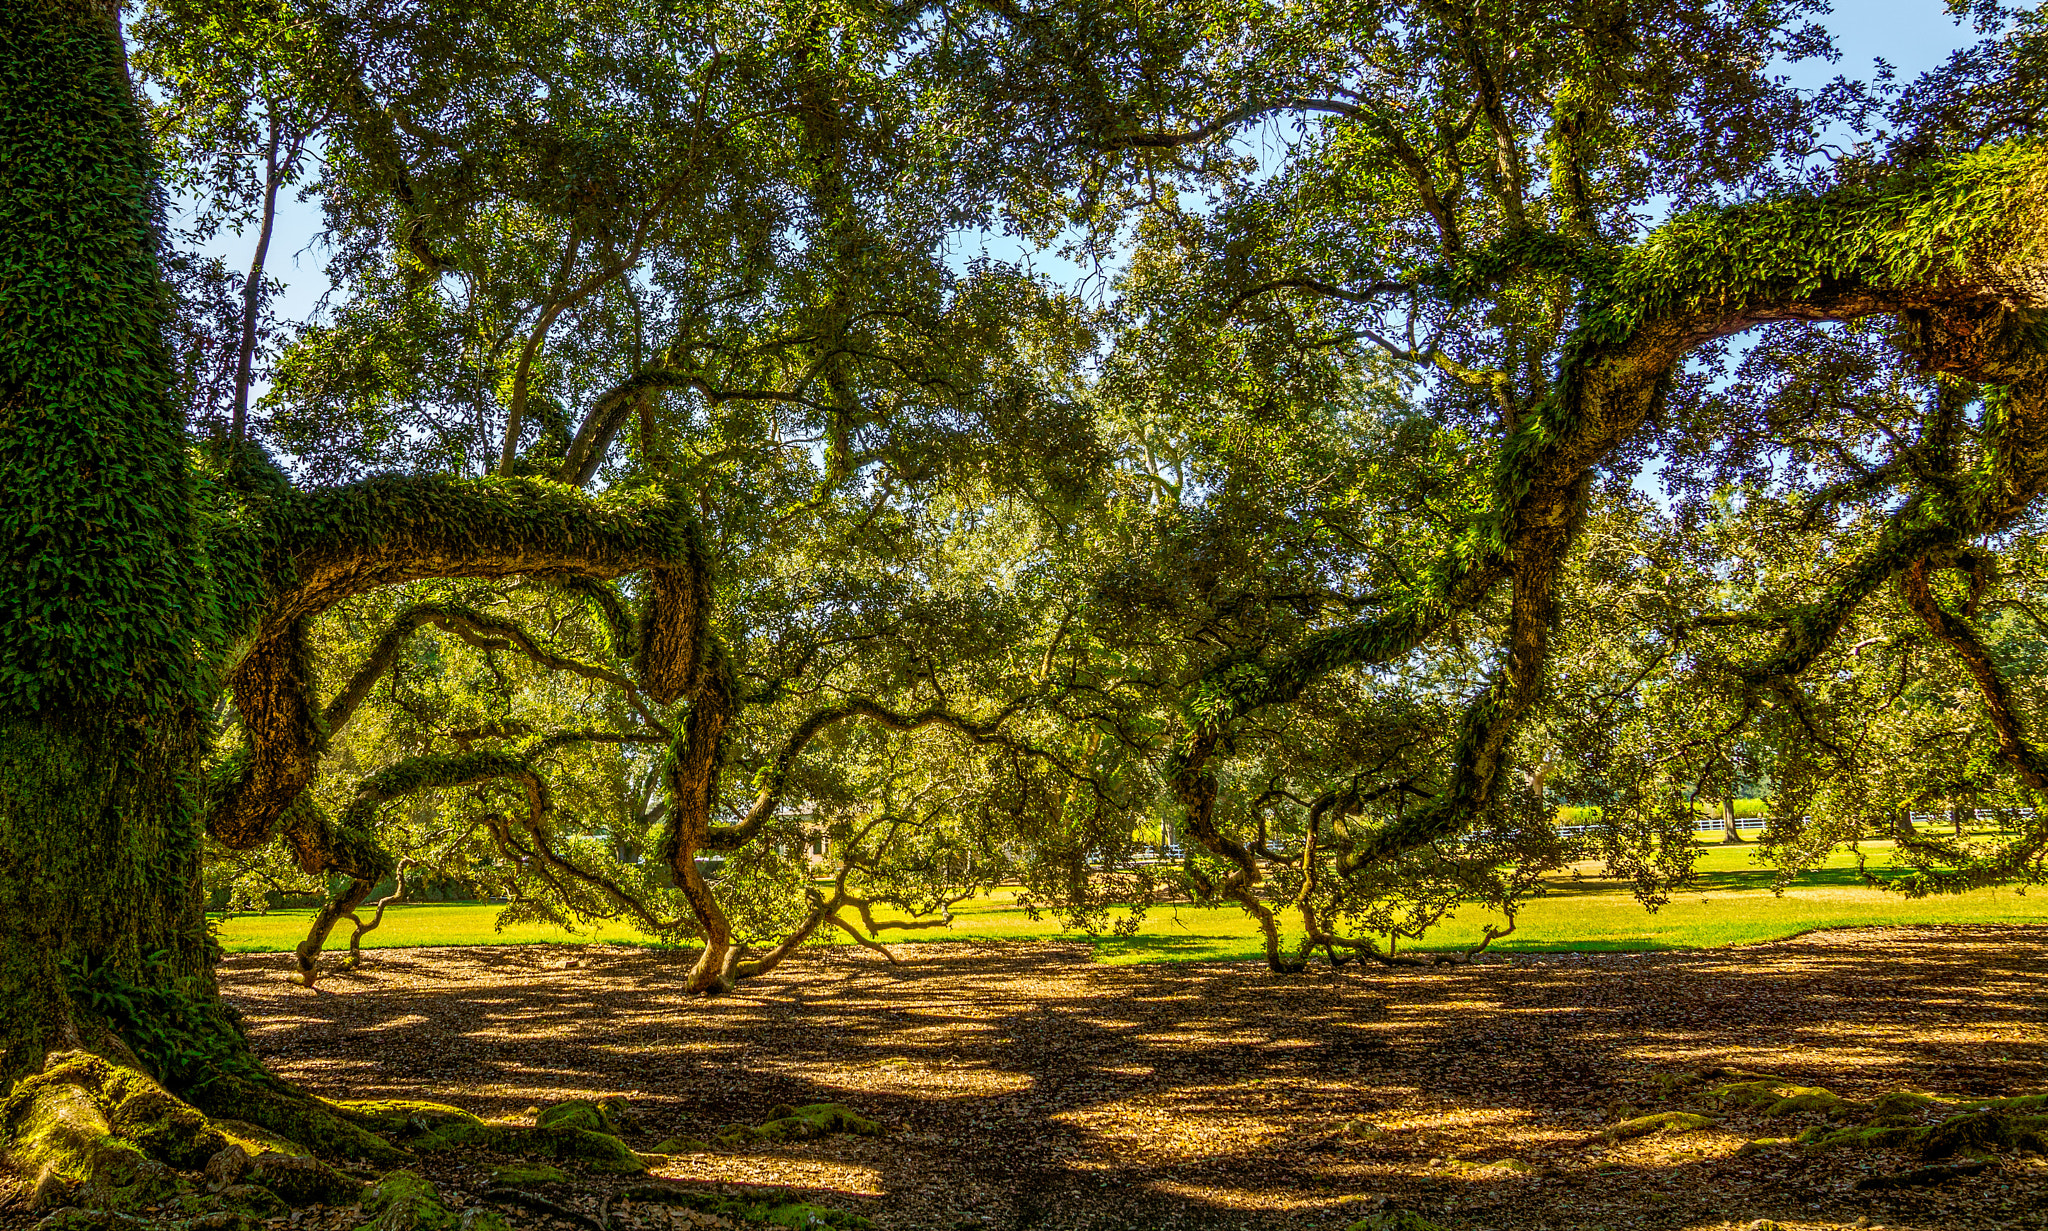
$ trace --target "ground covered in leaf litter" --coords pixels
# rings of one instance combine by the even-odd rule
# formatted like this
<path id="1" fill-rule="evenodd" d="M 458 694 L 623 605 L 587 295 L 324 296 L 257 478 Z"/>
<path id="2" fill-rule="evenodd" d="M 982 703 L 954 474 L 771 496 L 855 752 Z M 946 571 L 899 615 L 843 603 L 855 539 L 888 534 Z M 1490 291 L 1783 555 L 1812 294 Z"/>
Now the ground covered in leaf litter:
<path id="1" fill-rule="evenodd" d="M 1865 1101 L 1905 1089 L 1963 1101 L 2048 1091 L 2048 928 L 1915 929 L 1821 933 L 1777 943 L 1703 952 L 1518 956 L 1417 972 L 1351 967 L 1282 978 L 1250 964 L 1096 965 L 1085 947 L 1046 944 L 905 946 L 900 968 L 859 951 L 814 949 L 719 1000 L 683 995 L 686 955 L 630 949 L 523 947 L 384 951 L 313 992 L 286 982 L 288 955 L 233 956 L 221 973 L 265 1060 L 282 1074 L 330 1097 L 440 1099 L 488 1117 L 518 1117 L 563 1098 L 625 1095 L 638 1119 L 633 1146 L 676 1148 L 655 1174 L 698 1192 L 778 1187 L 902 1231 L 1051 1228 L 1341 1228 L 1389 1210 L 1413 1210 L 1453 1231 L 1611 1228 L 1738 1229 L 1767 1218 L 1789 1231 L 1860 1226 L 1912 1231 L 2048 1227 L 2048 1161 L 2019 1150 L 1928 1166 L 1919 1149 L 1758 1144 L 1846 1117 L 1824 1098 L 1741 1100 L 1713 1093 L 1765 1080 Z M 520 1226 L 691 1227 L 739 1224 L 620 1193 L 627 1180 L 594 1178 L 533 1188 L 539 1202 L 500 1206 Z M 687 1150 L 732 1122 L 760 1122 L 774 1104 L 842 1103 L 883 1124 L 884 1134 Z M 431 1156 L 422 1168 L 459 1202 L 491 1189 L 491 1161 Z M 1615 1126 L 1666 1109 L 1704 1117 L 1647 1136 L 1614 1139 Z M 293 1226 L 353 1226 L 361 1216 L 308 1210 Z"/>

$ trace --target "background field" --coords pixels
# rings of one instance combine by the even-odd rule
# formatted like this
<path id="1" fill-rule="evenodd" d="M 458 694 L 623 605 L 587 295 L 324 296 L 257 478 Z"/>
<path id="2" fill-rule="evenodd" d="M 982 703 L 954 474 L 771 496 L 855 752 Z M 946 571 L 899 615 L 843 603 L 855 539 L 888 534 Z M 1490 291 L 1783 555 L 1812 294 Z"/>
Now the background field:
<path id="1" fill-rule="evenodd" d="M 1803 874 L 1780 896 L 1770 890 L 1775 871 L 1754 861 L 1752 847 L 1704 846 L 1697 865 L 1698 883 L 1652 914 L 1644 909 L 1621 882 L 1593 877 L 1555 880 L 1547 895 L 1525 905 L 1515 934 L 1493 946 L 1502 951 L 1647 950 L 1711 947 L 1784 938 L 1817 928 L 1883 925 L 2048 922 L 2048 893 L 2030 895 L 2011 889 L 1989 889 L 1963 895 L 1912 900 L 1863 885 L 1848 853 L 1839 853 L 1824 867 Z M 1099 961 L 1118 963 L 1167 960 L 1246 959 L 1261 953 L 1254 925 L 1235 907 L 1162 906 L 1148 912 L 1137 935 L 1093 937 L 1064 930 L 1050 918 L 1033 921 L 1014 904 L 1015 891 L 1005 889 L 956 909 L 952 928 L 909 933 L 883 932 L 887 943 L 1041 939 L 1093 943 Z M 645 935 L 620 923 L 594 926 L 572 933 L 545 925 L 519 924 L 497 929 L 498 905 L 457 903 L 392 907 L 381 927 L 363 939 L 366 948 L 436 945 L 563 943 L 645 944 Z M 230 952 L 288 951 L 305 935 L 312 911 L 284 910 L 217 918 L 222 944 Z M 1490 918 L 1475 908 L 1432 934 L 1420 949 L 1459 947 L 1474 941 Z M 345 921 L 329 940 L 329 949 L 346 948 L 349 928 Z M 1882 864 L 1883 843 L 1870 843 L 1874 866 Z"/>

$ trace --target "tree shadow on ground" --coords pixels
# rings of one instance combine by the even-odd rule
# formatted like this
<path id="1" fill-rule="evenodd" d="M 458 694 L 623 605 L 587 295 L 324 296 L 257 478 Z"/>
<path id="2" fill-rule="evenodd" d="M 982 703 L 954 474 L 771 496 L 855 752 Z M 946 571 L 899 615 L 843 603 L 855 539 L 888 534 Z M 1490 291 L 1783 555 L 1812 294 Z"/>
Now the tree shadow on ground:
<path id="1" fill-rule="evenodd" d="M 760 1118 L 773 1103 L 844 1102 L 890 1126 L 886 1135 L 677 1156 L 662 1173 L 689 1181 L 787 1183 L 895 1228 L 1341 1227 L 1386 1200 L 1457 1228 L 1718 1227 L 1770 1215 L 1792 1226 L 1847 1226 L 1859 1217 L 1897 1229 L 2043 1226 L 2048 1168 L 2026 1158 L 1934 1190 L 1868 1194 L 1851 1182 L 1913 1161 L 1874 1150 L 1736 1152 L 1750 1138 L 1789 1135 L 1820 1118 L 1730 1119 L 1705 1132 L 1606 1145 L 1594 1138 L 1618 1117 L 1684 1103 L 1667 1078 L 1718 1064 L 1758 1070 L 1859 1098 L 1899 1088 L 1984 1097 L 2048 1088 L 2042 996 L 2048 929 L 1913 929 L 1829 933 L 1723 951 L 1525 956 L 1423 972 L 1321 968 L 1287 979 L 1246 963 L 1095 965 L 1082 945 L 916 945 L 899 968 L 862 953 L 818 949 L 716 1001 L 683 994 L 688 955 L 601 948 L 391 950 L 321 994 L 282 982 L 288 958 L 232 957 L 222 973 L 267 1059 L 286 1074 L 334 1097 L 438 1097 L 493 1116 L 580 1094 L 629 1093 L 647 1126 L 640 1144 Z"/>

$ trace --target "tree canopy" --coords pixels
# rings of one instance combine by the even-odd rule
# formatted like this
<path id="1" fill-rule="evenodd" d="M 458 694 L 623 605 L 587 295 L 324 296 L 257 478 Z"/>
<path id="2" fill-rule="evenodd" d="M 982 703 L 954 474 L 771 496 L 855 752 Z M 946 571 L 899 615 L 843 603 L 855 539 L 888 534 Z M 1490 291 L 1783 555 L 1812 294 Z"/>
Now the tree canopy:
<path id="1" fill-rule="evenodd" d="M 1788 870 L 1916 807 L 2003 806 L 2023 818 L 2000 840 L 1905 832 L 1882 887 L 1916 894 L 2043 877 L 2048 756 L 2033 734 L 2047 613 L 2035 547 L 2048 456 L 2048 155 L 2036 131 L 2048 18 L 1987 3 L 1970 9 L 1986 40 L 1920 81 L 1790 86 L 1785 63 L 1829 54 L 1816 3 L 805 4 L 150 0 L 133 6 L 26 0 L 0 19 L 0 432 L 6 433 L 0 861 L 0 1075 L 34 1073 L 48 1052 L 116 1037 L 175 1087 L 175 1065 L 87 994 L 95 979 L 179 996 L 193 1037 L 232 1037 L 211 996 L 201 900 L 311 890 L 326 902 L 300 956 L 309 983 L 330 928 L 435 877 L 507 897 L 516 918 L 615 919 L 702 945 L 691 986 L 717 992 L 832 927 L 872 945 L 884 902 L 923 922 L 998 879 L 1084 928 L 1111 929 L 1176 894 L 1235 903 L 1260 921 L 1273 967 L 1377 958 L 1459 909 L 1486 909 L 1498 937 L 1548 872 L 1599 857 L 1652 904 L 1687 877 L 1699 803 L 1755 789 L 1773 800 L 1766 847 Z M 279 320 L 265 251 L 281 198 L 319 209 L 330 290 L 313 320 Z M 192 1099 L 246 1099 L 279 1124 L 337 1119 L 252 1069 Z M 1064 250 L 1095 274 L 1081 286 L 984 254 L 991 236 Z M 247 271 L 194 257 L 191 240 L 251 223 Z M 370 1150 L 344 1116 L 322 1143 Z"/>

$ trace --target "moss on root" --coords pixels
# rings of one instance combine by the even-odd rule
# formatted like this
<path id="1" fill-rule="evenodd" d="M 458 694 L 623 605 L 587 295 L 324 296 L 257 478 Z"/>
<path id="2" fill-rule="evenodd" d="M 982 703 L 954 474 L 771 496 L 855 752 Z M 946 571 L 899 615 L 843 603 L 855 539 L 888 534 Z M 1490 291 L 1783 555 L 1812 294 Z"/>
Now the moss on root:
<path id="1" fill-rule="evenodd" d="M 1871 1112 L 1875 1117 L 1918 1117 L 1929 1111 L 1948 1105 L 1944 1101 L 1923 1093 L 1900 1090 L 1886 1093 L 1873 1100 L 1870 1106 Z"/>
<path id="2" fill-rule="evenodd" d="M 275 1134 L 320 1158 L 358 1159 L 380 1167 L 400 1166 L 408 1160 L 408 1154 L 350 1115 L 347 1108 L 268 1081 L 257 1081 L 223 1073 L 219 1078 L 192 1093 L 200 1110 L 234 1117 Z"/>
<path id="3" fill-rule="evenodd" d="M 1710 1106 L 1765 1119 L 1818 1115 L 1828 1122 L 1808 1126 L 1793 1137 L 1760 1138 L 1739 1148 L 1739 1156 L 1776 1146 L 1801 1145 L 1809 1148 L 1918 1149 L 1926 1160 L 1993 1150 L 2014 1150 L 2048 1154 L 2048 1093 L 1962 1103 L 1915 1091 L 1890 1091 L 1866 1102 L 1847 1099 L 1819 1086 L 1801 1086 L 1771 1075 L 1721 1068 L 1686 1077 L 1660 1079 L 1656 1084 L 1667 1092 L 1700 1087 L 1695 1097 Z M 1678 1113 L 1661 1113 L 1632 1120 L 1609 1131 L 1616 1136 L 1634 1135 L 1632 1129 Z"/>
<path id="4" fill-rule="evenodd" d="M 623 1098 L 613 1097 L 600 1100 L 576 1099 L 556 1104 L 542 1110 L 536 1118 L 536 1126 L 542 1128 L 572 1128 L 618 1136 L 626 1132 L 630 1116 L 629 1106 Z"/>
<path id="5" fill-rule="evenodd" d="M 103 1113 L 87 1091 L 71 1085 L 46 1085 L 33 1089 L 16 1091 L 0 1108 L 0 1132 L 5 1132 L 8 1162 L 25 1175 L 52 1175 L 73 1183 L 83 1183 L 95 1173 L 108 1153 L 128 1153 L 142 1158 L 139 1148 L 115 1138 Z"/>
<path id="6" fill-rule="evenodd" d="M 880 1135 L 882 1129 L 879 1123 L 864 1118 L 841 1104 L 824 1103 L 797 1107 L 782 1105 L 772 1108 L 766 1121 L 759 1125 L 732 1124 L 714 1134 L 721 1144 L 734 1146 L 766 1141 L 808 1140 L 836 1133 L 870 1136 Z"/>
<path id="7" fill-rule="evenodd" d="M 38 1178 L 39 1199 L 47 1201 L 62 1187 L 77 1186 L 76 1199 L 94 1208 L 115 1211 L 133 1209 L 186 1195 L 192 1190 L 172 1168 L 194 1168 L 227 1143 L 200 1115 L 145 1075 L 91 1055 L 73 1054 L 59 1057 L 45 1071 L 18 1082 L 0 1106 L 0 1154 L 19 1173 Z"/>
<path id="8" fill-rule="evenodd" d="M 361 1209 L 370 1218 L 355 1231 L 510 1231 L 510 1225 L 496 1212 L 479 1208 L 466 1214 L 451 1209 L 431 1182 L 409 1171 L 396 1171 L 385 1176 L 362 1196 Z"/>
<path id="9" fill-rule="evenodd" d="M 295 1206 L 353 1204 L 365 1185 L 310 1156 L 307 1150 L 245 1123 L 229 1122 L 229 1132 L 134 1066 L 87 1053 L 55 1054 L 44 1071 L 19 1081 L 0 1104 L 0 1160 L 13 1172 L 36 1179 L 33 1201 L 37 1207 L 66 1206 L 51 1227 L 126 1227 L 132 1225 L 201 1231 L 249 1226 Z M 152 1210 L 146 1220 L 128 1219 L 126 1211 Z M 323 1113 L 308 1122 L 345 1123 Z M 291 1147 L 289 1152 L 267 1148 L 273 1140 Z M 373 1137 L 384 1153 L 398 1153 Z M 351 1124 L 347 1132 L 368 1134 Z M 270 1105 L 289 1105 L 281 1096 Z"/>
<path id="10" fill-rule="evenodd" d="M 647 1171 L 647 1162 L 618 1138 L 604 1133 L 572 1128 L 534 1128 L 504 1128 L 500 1147 L 510 1153 L 552 1159 L 558 1162 L 572 1163 L 587 1170 L 620 1174 L 638 1174 Z"/>
<path id="11" fill-rule="evenodd" d="M 534 1187 L 571 1182 L 573 1178 L 569 1173 L 545 1164 L 526 1163 L 494 1168 L 492 1179 L 493 1185 L 511 1187 Z"/>
<path id="12" fill-rule="evenodd" d="M 211 1125 L 230 1142 L 251 1157 L 267 1152 L 311 1157 L 311 1150 L 265 1128 L 243 1121 L 212 1116 Z"/>
<path id="13" fill-rule="evenodd" d="M 0 1104 L 0 1148 L 18 1168 L 37 1175 L 47 1167 L 71 1181 L 90 1180 L 100 1163 L 125 1165 L 115 1156 L 130 1152 L 172 1167 L 195 1169 L 228 1142 L 201 1114 L 141 1072 L 87 1053 L 55 1055 L 45 1071 L 21 1080 Z"/>
<path id="14" fill-rule="evenodd" d="M 289 1214 L 291 1208 L 283 1199 L 269 1189 L 256 1184 L 239 1184 L 228 1186 L 212 1197 L 223 1212 L 236 1213 L 258 1219 L 281 1217 Z"/>
<path id="15" fill-rule="evenodd" d="M 1696 1114 L 1680 1111 L 1664 1111 L 1641 1116 L 1615 1124 L 1597 1138 L 1609 1142 L 1642 1137 L 1657 1133 L 1680 1133 L 1712 1127 L 1718 1124 L 1716 1120 Z"/>
<path id="16" fill-rule="evenodd" d="M 410 1100 L 354 1100 L 342 1101 L 320 1100 L 333 1113 L 365 1129 L 397 1142 L 404 1143 L 454 1124 L 482 1124 L 481 1118 L 459 1108 L 434 1102 Z"/>
<path id="17" fill-rule="evenodd" d="M 42 1206 L 67 1205 L 47 1231 L 120 1231 L 143 1226 L 173 1231 L 245 1231 L 296 1207 L 362 1205 L 365 1231 L 487 1231 L 508 1226 L 499 1215 L 480 1209 L 452 1210 L 432 1185 L 409 1171 L 393 1171 L 373 1186 L 322 1161 L 318 1154 L 410 1158 L 413 1151 L 468 1149 L 523 1156 L 535 1162 L 499 1171 L 499 1182 L 516 1187 L 569 1182 L 573 1171 L 639 1175 L 648 1162 L 615 1134 L 631 1122 L 624 1099 L 576 1100 L 548 1107 L 532 1125 L 490 1122 L 446 1104 L 409 1101 L 329 1102 L 228 1073 L 203 1090 L 208 1103 L 219 1106 L 239 1091 L 234 1110 L 250 1119 L 212 1120 L 136 1070 L 97 1056 L 70 1056 L 16 1087 L 0 1105 L 0 1144 L 13 1171 L 41 1178 Z M 866 1219 L 780 1191 L 718 1196 L 648 1183 L 627 1191 L 752 1225 L 853 1230 L 870 1226 Z M 837 1133 L 876 1135 L 882 1127 L 841 1104 L 773 1107 L 766 1122 L 727 1129 L 724 1145 L 804 1140 Z"/>
<path id="18" fill-rule="evenodd" d="M 620 1125 L 627 1116 L 624 1100 L 606 1100 L 601 1104 L 581 1099 L 544 1110 L 534 1126 L 494 1124 L 453 1108 L 432 1104 L 389 1104 L 366 1112 L 360 1107 L 344 1108 L 352 1113 L 371 1116 L 415 1150 L 424 1152 L 463 1149 L 481 1149 L 572 1164 L 587 1170 L 619 1174 L 639 1174 L 647 1171 L 647 1161 L 612 1132 L 580 1126 L 586 1124 Z"/>
<path id="19" fill-rule="evenodd" d="M 1778 1088 L 1779 1098 L 1764 1110 L 1765 1116 L 1778 1117 L 1802 1114 L 1817 1113 L 1832 1117 L 1854 1110 L 1850 1103 L 1832 1092 L 1820 1087 L 1789 1086 Z"/>
<path id="20" fill-rule="evenodd" d="M 2024 1105 L 2017 1109 L 2007 1105 L 1989 1105 L 1951 1117 L 1925 1130 L 1921 1143 L 1923 1158 L 1939 1159 L 1976 1151 L 2010 1149 L 2048 1155 L 2048 1115 L 2034 1114 Z M 2007 1104 L 2024 1100 L 1998 1100 L 2002 1104 Z"/>
<path id="21" fill-rule="evenodd" d="M 294 1207 L 315 1204 L 341 1205 L 351 1204 L 361 1196 L 366 1186 L 364 1181 L 338 1171 L 314 1158 L 268 1152 L 253 1158 L 244 1178 L 269 1190 Z"/>
<path id="22" fill-rule="evenodd" d="M 1817 1125 L 1803 1131 L 1793 1139 L 1796 1143 L 1822 1148 L 1848 1147 L 1853 1148 L 1897 1148 L 1915 1146 L 1924 1138 L 1926 1130 L 1916 1126 L 1874 1125 L 1840 1128 Z"/>

